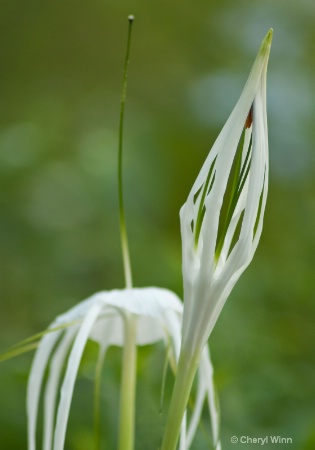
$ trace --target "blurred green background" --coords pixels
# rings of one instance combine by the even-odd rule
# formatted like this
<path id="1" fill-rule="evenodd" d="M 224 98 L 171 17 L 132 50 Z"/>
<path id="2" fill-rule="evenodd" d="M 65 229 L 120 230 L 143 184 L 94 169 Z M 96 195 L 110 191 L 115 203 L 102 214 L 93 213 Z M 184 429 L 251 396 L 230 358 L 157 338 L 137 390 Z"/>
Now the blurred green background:
<path id="1" fill-rule="evenodd" d="M 1 68 L 0 77 L 0 350 L 45 328 L 54 317 L 98 290 L 119 288 L 124 286 L 119 240 L 116 179 L 118 118 L 121 80 L 126 41 L 128 13 L 135 15 L 125 127 L 124 167 L 125 199 L 135 285 L 140 286 L 156 285 L 169 288 L 182 295 L 179 211 L 209 150 L 240 94 L 263 36 L 271 26 L 275 31 L 268 75 L 268 111 L 270 154 L 270 189 L 262 238 L 253 262 L 232 293 L 210 339 L 221 405 L 223 449 L 259 448 L 254 445 L 230 444 L 231 436 L 254 436 L 279 435 L 294 439 L 290 448 L 308 450 L 315 448 L 314 263 L 315 187 L 314 183 L 315 99 L 315 5 L 313 0 L 218 1 L 141 0 L 137 1 L 93 0 L 72 1 L 0 0 Z M 0 365 L 0 450 L 26 449 L 25 397 L 27 376 L 33 355 L 28 354 Z M 136 450 L 158 449 L 165 412 L 159 416 L 160 382 L 164 356 L 163 345 L 141 349 L 139 363 L 137 434 Z M 92 449 L 92 397 L 95 348 L 91 344 L 83 362 L 71 413 L 66 450 Z M 120 352 L 113 348 L 106 363 L 102 393 L 104 450 L 116 449 L 116 432 Z M 210 448 L 199 432 L 193 450 Z M 170 393 L 172 379 L 169 375 L 166 395 Z"/>

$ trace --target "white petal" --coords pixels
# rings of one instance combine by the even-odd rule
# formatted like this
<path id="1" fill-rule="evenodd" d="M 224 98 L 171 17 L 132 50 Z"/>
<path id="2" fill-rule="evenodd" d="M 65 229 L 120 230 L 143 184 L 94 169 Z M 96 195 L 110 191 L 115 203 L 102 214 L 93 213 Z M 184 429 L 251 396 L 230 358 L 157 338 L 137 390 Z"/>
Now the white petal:
<path id="1" fill-rule="evenodd" d="M 97 293 L 84 300 L 79 303 L 64 313 L 58 316 L 55 321 L 57 325 L 74 322 L 78 320 L 79 321 L 83 319 L 93 303 L 100 301 L 100 296 L 101 298 L 103 293 Z"/>
<path id="2" fill-rule="evenodd" d="M 208 348 L 207 345 L 203 351 L 199 368 L 198 369 L 198 376 L 197 395 L 192 415 L 190 419 L 187 436 L 187 448 L 190 448 L 202 415 L 202 411 L 205 399 L 207 396 L 209 412 L 211 420 L 212 433 L 214 446 L 216 450 L 220 450 L 219 433 L 219 413 L 216 401 L 215 390 L 213 378 L 213 369 Z"/>
<path id="3" fill-rule="evenodd" d="M 104 339 L 109 340 L 110 344 L 123 346 L 124 340 L 123 325 L 118 315 L 126 312 L 134 314 L 138 316 L 137 335 L 137 345 L 144 345 L 150 344 L 166 338 L 170 331 L 175 337 L 173 343 L 178 349 L 178 328 L 180 325 L 180 321 L 179 317 L 182 312 L 182 304 L 178 297 L 170 290 L 154 287 L 148 287 L 146 288 L 136 288 L 119 290 L 115 290 L 98 294 L 104 305 L 102 313 L 105 311 L 105 317 L 98 320 L 96 325 L 91 334 L 91 338 L 100 343 Z M 117 315 L 116 319 L 108 319 L 106 315 L 115 313 L 115 310 Z M 173 327 L 175 331 L 172 332 Z"/>
<path id="4" fill-rule="evenodd" d="M 104 315 L 103 313 L 104 309 L 108 311 L 109 308 L 105 309 L 103 305 L 102 313 L 102 317 L 98 319 L 90 333 L 90 339 L 96 342 L 101 346 L 106 346 L 114 345 L 123 347 L 124 343 L 124 326 L 122 318 L 116 311 L 111 308 L 111 311 L 106 313 L 111 316 Z"/>
<path id="5" fill-rule="evenodd" d="M 181 336 L 182 303 L 174 293 L 165 289 L 152 287 L 117 290 L 106 292 L 100 292 L 85 300 L 57 318 L 54 325 L 61 325 L 79 320 L 81 324 L 73 325 L 65 334 L 56 350 L 51 362 L 51 369 L 46 389 L 45 406 L 44 450 L 51 450 L 51 445 L 57 387 L 64 360 L 76 332 L 77 334 L 68 360 L 66 372 L 61 389 L 61 395 L 57 415 L 53 446 L 54 450 L 63 450 L 68 419 L 76 376 L 85 345 L 88 337 L 99 343 L 104 352 L 110 344 L 124 346 L 124 329 L 123 316 L 128 317 L 129 313 L 137 316 L 137 345 L 145 345 L 161 340 L 167 341 L 171 339 L 172 347 L 171 356 L 175 355 L 175 361 L 179 356 Z M 40 382 L 34 382 L 29 385 L 34 387 L 30 389 L 29 402 L 30 418 L 29 429 L 30 450 L 35 450 L 35 431 L 38 400 L 43 376 L 50 354 L 62 332 L 58 332 L 49 349 L 47 346 L 51 339 L 48 335 L 44 338 L 38 351 L 37 360 L 41 362 L 41 366 L 34 362 L 33 368 L 40 377 Z M 181 445 L 185 450 L 185 424 L 183 421 Z M 44 349 L 44 360 L 41 349 L 42 345 Z"/>
<path id="6" fill-rule="evenodd" d="M 88 311 L 84 319 L 77 335 L 68 360 L 67 368 L 61 391 L 61 396 L 58 408 L 54 441 L 54 450 L 63 450 L 66 430 L 75 381 L 81 359 L 88 337 L 97 317 L 100 312 L 102 307 L 100 302 L 94 302 Z"/>
<path id="7" fill-rule="evenodd" d="M 64 362 L 73 339 L 78 328 L 77 326 L 73 326 L 66 331 L 51 360 L 50 365 L 50 372 L 46 387 L 45 396 L 44 421 L 44 437 L 43 450 L 51 450 L 52 446 L 52 441 L 55 413 L 55 404 L 59 381 Z"/>
<path id="8" fill-rule="evenodd" d="M 28 427 L 28 450 L 36 450 L 36 427 L 38 407 L 39 399 L 44 375 L 50 355 L 58 339 L 63 332 L 59 330 L 47 334 L 43 337 L 37 350 L 33 361 L 28 382 L 27 391 L 27 405 Z"/>
<path id="9" fill-rule="evenodd" d="M 204 381 L 201 375 L 200 371 L 198 371 L 198 383 L 197 394 L 193 411 L 192 415 L 190 419 L 189 424 L 187 435 L 187 448 L 190 448 L 191 445 L 201 418 L 202 410 L 205 399 L 206 393 L 206 386 Z"/>
<path id="10" fill-rule="evenodd" d="M 106 304 L 111 305 L 116 308 L 120 308 L 140 316 L 159 317 L 161 310 L 168 309 L 175 311 L 181 312 L 182 308 L 179 298 L 171 291 L 166 289 L 154 287 L 148 287 L 144 288 L 137 288 L 118 290 L 114 290 L 107 293 Z"/>
<path id="11" fill-rule="evenodd" d="M 180 436 L 179 443 L 179 450 L 188 450 L 186 439 L 187 439 L 187 412 L 185 411 L 183 419 L 181 426 Z"/>
<path id="12" fill-rule="evenodd" d="M 204 380 L 206 385 L 207 393 L 208 405 L 211 419 L 212 431 L 213 439 L 216 450 L 220 450 L 221 446 L 219 439 L 220 435 L 220 423 L 219 410 L 216 399 L 216 395 L 213 377 L 213 368 L 210 357 L 210 353 L 207 346 L 205 347 L 202 358 L 200 371 L 202 371 Z"/>

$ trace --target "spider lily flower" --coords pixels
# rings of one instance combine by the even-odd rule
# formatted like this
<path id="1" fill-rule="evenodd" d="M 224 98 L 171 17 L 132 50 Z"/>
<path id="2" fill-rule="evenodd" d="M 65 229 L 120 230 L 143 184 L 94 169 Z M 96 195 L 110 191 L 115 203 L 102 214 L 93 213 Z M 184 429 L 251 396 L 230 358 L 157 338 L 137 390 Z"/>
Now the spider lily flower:
<path id="1" fill-rule="evenodd" d="M 266 75 L 273 30 L 269 30 L 263 41 L 241 96 L 213 146 L 180 212 L 182 244 L 182 267 L 184 287 L 184 303 L 181 350 L 178 367 L 163 444 L 161 450 L 175 450 L 177 443 L 182 416 L 185 410 L 192 385 L 202 352 L 221 311 L 233 287 L 252 259 L 261 235 L 268 188 L 268 146 L 266 104 Z M 218 439 L 214 447 L 219 450 L 220 444 Z"/>
<path id="2" fill-rule="evenodd" d="M 28 450 L 36 450 L 36 428 L 40 395 L 43 385 L 46 370 L 49 366 L 49 373 L 44 392 L 44 417 L 43 450 L 63 450 L 69 413 L 76 379 L 81 358 L 88 339 L 92 340 L 99 344 L 100 358 L 103 362 L 108 347 L 114 345 L 123 347 L 126 343 L 126 325 L 131 319 L 136 321 L 136 345 L 140 346 L 154 343 L 161 340 L 170 343 L 170 356 L 175 366 L 179 356 L 181 336 L 182 304 L 176 294 L 165 289 L 151 287 L 106 291 L 97 293 L 60 316 L 48 327 L 51 331 L 44 335 L 36 352 L 32 366 L 28 384 L 27 397 L 28 429 Z M 211 416 L 213 412 L 211 396 L 213 392 L 211 364 L 208 352 L 203 352 L 197 395 L 197 406 L 186 434 L 186 424 L 183 420 L 180 449 L 188 450 L 201 415 L 201 406 L 207 396 Z M 218 428 L 216 415 L 212 419 L 214 430 Z M 66 362 L 66 370 L 63 380 L 60 379 Z M 56 407 L 60 384 L 60 399 L 57 409 Z"/>
<path id="3" fill-rule="evenodd" d="M 180 214 L 182 242 L 184 293 L 183 348 L 190 345 L 197 349 L 204 346 L 233 287 L 252 259 L 261 235 L 268 188 L 268 146 L 266 104 L 266 73 L 272 37 L 271 29 L 263 41 L 244 89 L 239 100 L 213 146 L 193 186 L 186 202 L 181 209 Z"/>

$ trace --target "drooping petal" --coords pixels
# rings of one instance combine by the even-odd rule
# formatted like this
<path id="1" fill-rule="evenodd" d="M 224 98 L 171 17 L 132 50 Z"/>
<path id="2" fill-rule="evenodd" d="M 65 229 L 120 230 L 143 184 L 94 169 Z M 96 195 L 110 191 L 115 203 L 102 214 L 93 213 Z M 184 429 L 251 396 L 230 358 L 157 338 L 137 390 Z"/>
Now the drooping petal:
<path id="1" fill-rule="evenodd" d="M 187 444 L 187 411 L 185 411 L 182 422 L 181 426 L 179 444 L 179 450 L 189 450 L 189 446 Z"/>
<path id="2" fill-rule="evenodd" d="M 216 450 L 221 450 L 220 435 L 220 425 L 219 408 L 217 400 L 216 395 L 215 387 L 213 377 L 213 367 L 211 362 L 210 353 L 207 347 L 204 348 L 200 369 L 203 373 L 203 377 L 206 383 L 207 396 L 209 412 L 210 412 L 212 431 L 214 446 Z"/>
<path id="3" fill-rule="evenodd" d="M 198 371 L 198 388 L 192 415 L 190 419 L 189 424 L 187 435 L 187 448 L 190 448 L 198 426 L 200 422 L 202 411 L 206 395 L 206 387 L 205 383 L 201 377 L 200 373 Z"/>
<path id="4" fill-rule="evenodd" d="M 102 306 L 100 302 L 94 302 L 86 314 L 79 331 L 77 335 L 68 360 L 67 368 L 61 390 L 61 396 L 57 413 L 56 426 L 54 440 L 54 450 L 63 450 L 66 431 L 69 413 L 73 392 L 76 376 L 84 349 L 91 330 L 101 310 Z"/>
<path id="5" fill-rule="evenodd" d="M 68 419 L 75 381 L 86 342 L 89 338 L 97 342 L 101 347 L 100 352 L 104 355 L 109 345 L 124 346 L 124 322 L 129 315 L 137 316 L 137 345 L 146 345 L 162 340 L 171 343 L 170 359 L 176 363 L 180 354 L 181 336 L 182 304 L 179 298 L 172 292 L 166 289 L 151 287 L 118 290 L 97 293 L 77 305 L 58 317 L 51 327 L 79 322 L 64 331 L 45 336 L 35 356 L 32 371 L 39 368 L 40 382 L 36 383 L 37 389 L 30 390 L 29 397 L 29 404 L 38 405 L 39 394 L 45 369 L 50 358 L 50 371 L 45 394 L 44 450 L 51 450 L 57 392 L 61 371 L 69 349 L 73 345 L 68 358 L 66 373 L 61 388 L 61 393 L 58 408 L 53 443 L 53 450 L 63 450 Z M 186 419 L 184 418 L 181 431 L 180 450 L 188 450 L 186 439 Z M 29 416 L 33 418 L 29 426 L 32 433 L 31 441 L 35 442 L 36 420 L 37 407 Z M 49 336 L 55 336 L 49 347 L 46 341 Z M 36 395 L 34 404 L 32 396 L 34 391 Z M 41 369 L 36 361 L 41 361 Z M 56 346 L 53 356 L 50 355 Z M 35 447 L 29 447 L 30 450 L 35 450 Z M 43 350 L 46 358 L 42 357 Z M 56 345 L 61 336 L 60 343 Z"/>
<path id="6" fill-rule="evenodd" d="M 59 330 L 48 334 L 43 337 L 35 355 L 30 374 L 27 389 L 27 405 L 28 427 L 28 450 L 36 450 L 36 428 L 38 408 L 39 399 L 43 380 L 48 361 L 52 351 L 63 331 Z"/>
<path id="7" fill-rule="evenodd" d="M 67 354 L 79 326 L 71 326 L 64 334 L 60 343 L 55 351 L 50 363 L 50 371 L 48 380 L 46 386 L 45 394 L 44 421 L 44 435 L 43 450 L 51 450 L 52 446 L 54 422 L 55 418 L 55 406 L 57 394 L 61 373 Z"/>
<path id="8" fill-rule="evenodd" d="M 196 398 L 191 418 L 190 418 L 187 435 L 187 448 L 190 448 L 198 426 L 199 425 L 205 400 L 207 400 L 212 429 L 213 445 L 215 450 L 220 450 L 221 446 L 219 438 L 219 413 L 218 406 L 216 402 L 216 396 L 213 378 L 213 369 L 210 357 L 210 353 L 207 346 L 206 346 L 203 351 L 199 368 L 198 369 L 198 380 Z"/>

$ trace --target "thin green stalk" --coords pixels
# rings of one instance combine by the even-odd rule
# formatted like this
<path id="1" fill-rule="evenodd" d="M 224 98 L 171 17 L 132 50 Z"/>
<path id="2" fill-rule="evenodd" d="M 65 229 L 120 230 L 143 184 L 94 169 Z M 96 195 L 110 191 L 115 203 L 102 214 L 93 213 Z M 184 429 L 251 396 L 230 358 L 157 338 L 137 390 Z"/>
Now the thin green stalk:
<path id="1" fill-rule="evenodd" d="M 9 348 L 9 350 L 0 353 L 0 363 L 9 359 L 13 358 L 22 354 L 33 350 L 37 348 L 40 343 L 40 339 L 47 334 L 60 330 L 67 328 L 80 322 L 80 320 L 76 320 L 65 324 L 59 325 L 55 327 L 47 329 L 43 331 L 21 341 Z"/>
<path id="2" fill-rule="evenodd" d="M 125 319 L 125 343 L 123 351 L 122 376 L 121 382 L 120 403 L 119 434 L 119 450 L 134 450 L 134 434 L 135 412 L 136 373 L 137 350 L 136 341 L 136 317 L 130 313 Z"/>
<path id="3" fill-rule="evenodd" d="M 123 137 L 124 117 L 126 97 L 127 87 L 128 70 L 130 58 L 130 50 L 132 26 L 134 18 L 132 15 L 128 17 L 129 22 L 127 44 L 123 76 L 122 89 L 120 105 L 119 139 L 118 144 L 118 184 L 119 206 L 119 214 L 120 228 L 122 251 L 126 288 L 132 288 L 132 276 L 128 241 L 124 209 L 123 188 L 122 165 L 123 143 Z"/>
<path id="4" fill-rule="evenodd" d="M 134 450 L 135 404 L 136 380 L 137 347 L 136 342 L 136 318 L 133 314 L 129 314 L 124 317 L 124 344 L 122 364 L 122 374 L 120 394 L 120 407 L 118 447 L 119 450 Z M 129 23 L 127 45 L 123 76 L 120 110 L 119 137 L 118 148 L 118 184 L 119 206 L 120 233 L 121 237 L 122 253 L 126 288 L 132 289 L 132 275 L 129 250 L 124 209 L 123 188 L 122 163 L 123 147 L 123 135 L 124 117 L 127 87 L 128 70 L 130 57 L 130 50 L 132 26 L 134 18 L 132 15 L 128 17 Z"/>
<path id="5" fill-rule="evenodd" d="M 0 362 L 3 362 L 7 360 L 15 357 L 33 350 L 37 348 L 40 342 L 41 341 L 37 341 L 18 347 L 17 347 L 2 354 L 0 354 Z"/>
<path id="6" fill-rule="evenodd" d="M 169 339 L 168 341 L 167 350 L 165 355 L 164 366 L 163 364 L 162 381 L 161 391 L 160 402 L 160 406 L 159 413 L 161 414 L 162 412 L 164 400 L 165 389 L 165 385 L 167 372 L 169 361 L 170 352 L 171 344 Z"/>
<path id="7" fill-rule="evenodd" d="M 181 426 L 184 415 L 188 402 L 194 379 L 198 367 L 200 356 L 199 352 L 190 355 L 183 352 L 181 352 L 178 365 L 174 387 L 167 419 L 163 439 L 161 450 L 176 450 L 177 443 L 179 438 Z"/>
<path id="8" fill-rule="evenodd" d="M 104 362 L 105 354 L 106 353 L 104 348 L 100 347 L 95 371 L 94 397 L 94 442 L 95 450 L 101 450 L 101 433 L 100 404 L 101 382 L 101 375 Z"/>

